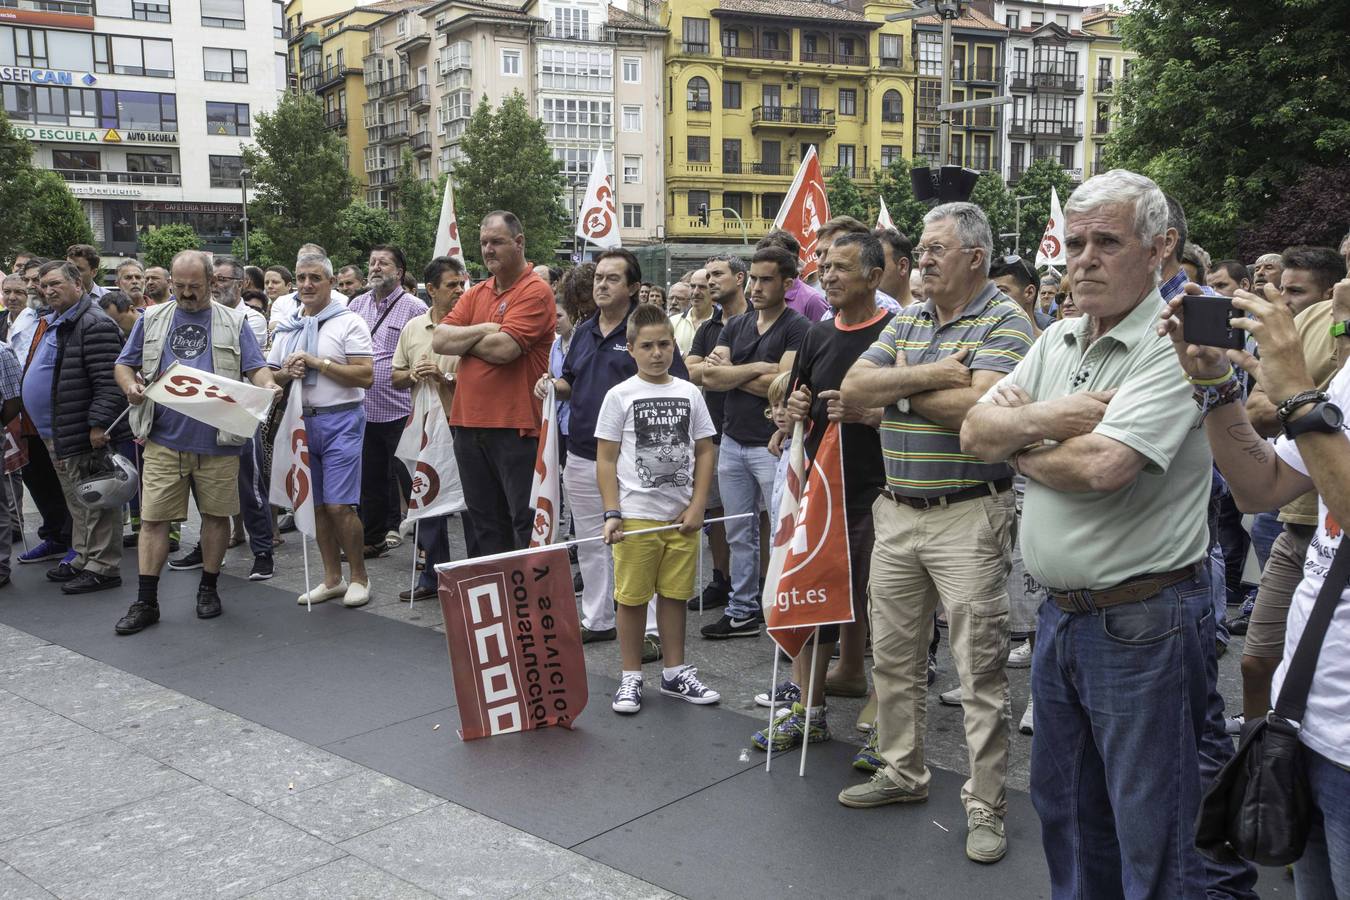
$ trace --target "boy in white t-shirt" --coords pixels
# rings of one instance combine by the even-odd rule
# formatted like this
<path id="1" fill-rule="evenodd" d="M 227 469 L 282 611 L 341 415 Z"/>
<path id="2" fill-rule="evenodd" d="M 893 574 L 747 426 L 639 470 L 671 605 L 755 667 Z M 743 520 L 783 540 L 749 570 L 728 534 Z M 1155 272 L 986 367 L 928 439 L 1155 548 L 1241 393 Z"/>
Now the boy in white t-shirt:
<path id="1" fill-rule="evenodd" d="M 698 704 L 716 703 L 721 696 L 700 683 L 695 669 L 684 663 L 686 601 L 694 595 L 700 529 L 715 462 L 714 427 L 699 388 L 668 373 L 677 349 L 671 322 L 657 306 L 641 305 L 629 316 L 626 347 L 637 363 L 638 374 L 610 388 L 602 403 L 594 433 L 597 440 L 597 481 L 604 507 L 604 539 L 613 546 L 614 595 L 618 605 L 617 626 L 623 671 L 611 708 L 628 715 L 640 711 L 643 679 L 641 660 L 647 603 L 657 594 L 657 623 L 665 660 L 660 693 Z M 624 537 L 628 533 L 678 523 L 678 529 Z"/>

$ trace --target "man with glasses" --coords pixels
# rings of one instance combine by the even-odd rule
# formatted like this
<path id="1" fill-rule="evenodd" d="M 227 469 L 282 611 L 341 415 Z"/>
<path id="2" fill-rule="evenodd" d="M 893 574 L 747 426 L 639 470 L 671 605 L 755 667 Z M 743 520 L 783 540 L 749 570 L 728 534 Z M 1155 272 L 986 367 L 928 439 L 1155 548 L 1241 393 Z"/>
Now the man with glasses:
<path id="1" fill-rule="evenodd" d="M 189 489 L 193 493 L 201 519 L 201 543 L 195 553 L 203 570 L 196 595 L 196 617 L 204 619 L 220 616 L 222 609 L 216 586 L 230 531 L 230 518 L 240 511 L 240 448 L 250 444 L 250 437 L 231 434 L 145 400 L 145 387 L 174 364 L 277 390 L 255 334 L 238 304 L 237 278 L 242 279 L 242 269 L 231 257 L 218 258 L 213 268 L 210 258 L 199 250 L 180 251 L 171 265 L 174 301 L 149 307 L 136 324 L 116 364 L 116 381 L 133 407 L 130 416 L 133 433 L 144 442 L 140 532 L 138 541 L 139 581 L 137 598 L 114 628 L 119 635 L 132 635 L 159 621 L 158 582 L 169 551 L 169 526 L 187 517 Z M 271 531 L 269 519 L 264 531 L 269 563 Z M 212 299 L 233 292 L 234 306 Z"/>
<path id="2" fill-rule="evenodd" d="M 996 286 L 1017 303 L 1034 323 L 1034 334 L 1038 335 L 1054 322 L 1054 318 L 1041 311 L 1037 304 L 1037 280 L 1035 272 L 1026 260 L 1016 255 L 1008 255 L 995 260 L 991 266 L 990 277 Z"/>
<path id="3" fill-rule="evenodd" d="M 924 761 L 926 674 L 933 615 L 939 597 L 947 611 L 952 652 L 960 678 L 971 775 L 961 791 L 968 824 L 966 855 L 976 862 L 995 863 L 1007 852 L 1003 824 L 1009 739 L 1007 659 L 1009 598 L 1006 591 L 1014 516 L 1011 469 L 1005 462 L 987 463 L 963 451 L 958 433 L 966 416 L 979 397 L 1017 364 L 1032 344 L 1031 326 L 1023 311 L 988 280 L 993 238 L 984 212 L 969 202 L 938 205 L 924 217 L 924 230 L 917 251 L 927 299 L 903 309 L 849 371 L 840 388 L 843 404 L 863 408 L 884 407 L 881 435 L 888 485 L 873 507 L 875 536 L 870 577 L 875 689 L 878 701 L 877 752 L 883 764 L 869 782 L 844 789 L 838 801 L 853 808 L 926 801 L 931 775 Z"/>

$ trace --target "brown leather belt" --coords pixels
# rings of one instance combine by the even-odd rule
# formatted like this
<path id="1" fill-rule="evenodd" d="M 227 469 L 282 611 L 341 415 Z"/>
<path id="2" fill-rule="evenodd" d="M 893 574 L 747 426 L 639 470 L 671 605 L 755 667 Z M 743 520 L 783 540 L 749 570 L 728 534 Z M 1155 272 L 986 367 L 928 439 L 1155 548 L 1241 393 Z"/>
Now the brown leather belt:
<path id="1" fill-rule="evenodd" d="M 1049 595 L 1059 609 L 1067 613 L 1089 612 L 1128 603 L 1137 602 L 1156 595 L 1166 588 L 1195 576 L 1200 564 L 1193 564 L 1177 570 L 1164 573 L 1141 575 L 1109 588 L 1094 590 L 1049 591 Z"/>
<path id="2" fill-rule="evenodd" d="M 1012 478 L 1006 478 L 991 482 L 987 482 L 937 497 L 909 497 L 886 490 L 881 493 L 897 504 L 905 505 L 918 510 L 924 510 L 936 507 L 945 507 L 954 503 L 996 495 L 1010 489 L 1012 485 Z"/>

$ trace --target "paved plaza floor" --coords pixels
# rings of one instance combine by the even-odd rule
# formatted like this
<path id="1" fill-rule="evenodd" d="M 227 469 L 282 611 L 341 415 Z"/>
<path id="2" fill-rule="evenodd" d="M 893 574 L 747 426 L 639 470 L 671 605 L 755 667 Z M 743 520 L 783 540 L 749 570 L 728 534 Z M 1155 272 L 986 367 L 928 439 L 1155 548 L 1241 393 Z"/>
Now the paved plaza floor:
<path id="1" fill-rule="evenodd" d="M 124 589 L 68 598 L 42 577 L 47 566 L 15 566 L 14 582 L 0 597 L 0 898 L 55 897 L 799 897 L 1046 897 L 1048 887 L 1035 816 L 1025 792 L 1029 738 L 1013 735 L 1007 859 L 991 868 L 966 861 L 959 790 L 966 767 L 960 710 L 937 705 L 936 692 L 956 684 L 945 642 L 929 707 L 928 757 L 935 773 L 928 804 L 863 811 L 846 810 L 833 799 L 841 787 L 861 779 L 848 763 L 863 737 L 852 728 L 861 702 L 831 702 L 829 721 L 836 740 L 809 748 L 807 777 L 797 778 L 796 755 L 777 760 L 770 775 L 748 739 L 764 718 L 751 697 L 769 683 L 771 654 L 768 638 L 712 642 L 697 638 L 697 628 L 718 613 L 689 614 L 689 658 L 725 701 L 712 709 L 652 695 L 636 718 L 620 718 L 607 709 L 618 668 L 615 644 L 588 645 L 591 702 L 572 731 L 554 730 L 461 743 L 438 603 L 398 603 L 409 582 L 409 544 L 370 564 L 376 601 L 359 611 L 328 603 L 308 612 L 294 602 L 305 581 L 297 533 L 277 549 L 277 578 L 265 583 L 244 582 L 250 559 L 244 548 L 231 549 L 220 587 L 226 614 L 208 622 L 192 616 L 197 572 L 166 573 L 161 584 L 162 622 L 140 635 L 120 639 L 111 628 L 135 593 L 134 558 L 123 561 Z M 1012 670 L 1014 721 L 1027 702 L 1027 670 Z M 1292 885 L 1278 875 L 1262 878 L 1261 896 L 1292 896 Z M 1221 660 L 1226 696 L 1236 698 L 1237 654 Z M 452 526 L 455 557 L 464 555 L 457 524 Z"/>

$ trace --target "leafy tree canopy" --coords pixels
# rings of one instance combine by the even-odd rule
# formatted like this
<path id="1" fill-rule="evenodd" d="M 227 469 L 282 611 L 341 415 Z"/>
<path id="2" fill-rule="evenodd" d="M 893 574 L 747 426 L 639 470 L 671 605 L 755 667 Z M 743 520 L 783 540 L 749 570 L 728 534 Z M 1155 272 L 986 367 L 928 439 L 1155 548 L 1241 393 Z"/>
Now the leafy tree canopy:
<path id="1" fill-rule="evenodd" d="M 1010 189 L 1014 196 L 1027 196 L 1033 199 L 1021 201 L 1021 248 L 1024 254 L 1034 256 L 1035 249 L 1039 244 L 1049 218 L 1051 201 L 1051 188 L 1055 188 L 1062 208 L 1075 185 L 1056 159 L 1043 158 L 1034 161 Z M 1015 230 L 1009 227 L 1002 230 L 1009 231 Z"/>
<path id="2" fill-rule="evenodd" d="M 394 190 L 397 211 L 395 217 L 393 242 L 403 249 L 410 274 L 419 281 L 427 264 L 432 259 L 440 208 L 440 200 L 444 187 L 444 177 L 428 182 L 417 178 L 414 157 L 410 151 L 405 150 Z"/>
<path id="3" fill-rule="evenodd" d="M 870 211 L 862 193 L 847 171 L 841 168 L 836 170 L 827 180 L 826 186 L 831 216 L 850 216 L 870 226 L 875 220 L 874 212 Z"/>
<path id="4" fill-rule="evenodd" d="M 931 205 L 917 199 L 914 195 L 911 178 L 913 163 L 908 159 L 897 158 L 887 167 L 879 171 L 876 176 L 876 185 L 879 196 L 884 199 L 893 222 L 898 230 L 905 234 L 913 243 L 917 243 L 922 232 L 922 220 Z"/>
<path id="5" fill-rule="evenodd" d="M 360 201 L 354 201 L 340 213 L 339 221 L 344 234 L 348 236 L 350 248 L 346 255 L 333 260 L 335 269 L 351 264 L 360 265 L 364 271 L 372 246 L 394 242 L 394 224 L 388 211 L 380 207 L 371 207 Z"/>
<path id="6" fill-rule="evenodd" d="M 145 264 L 148 268 L 157 266 L 169 269 L 173 258 L 179 251 L 200 249 L 202 245 L 201 239 L 193 227 L 184 223 L 175 223 L 158 228 L 145 235 L 141 241 Z M 250 235 L 250 252 L 253 248 L 253 235 Z"/>
<path id="7" fill-rule="evenodd" d="M 22 180 L 27 197 L 27 206 L 23 213 L 22 244 L 30 251 L 49 258 L 64 258 L 66 250 L 73 243 L 96 244 L 89 221 L 78 199 L 73 196 L 64 180 L 52 170 L 41 170 L 23 176 Z"/>

